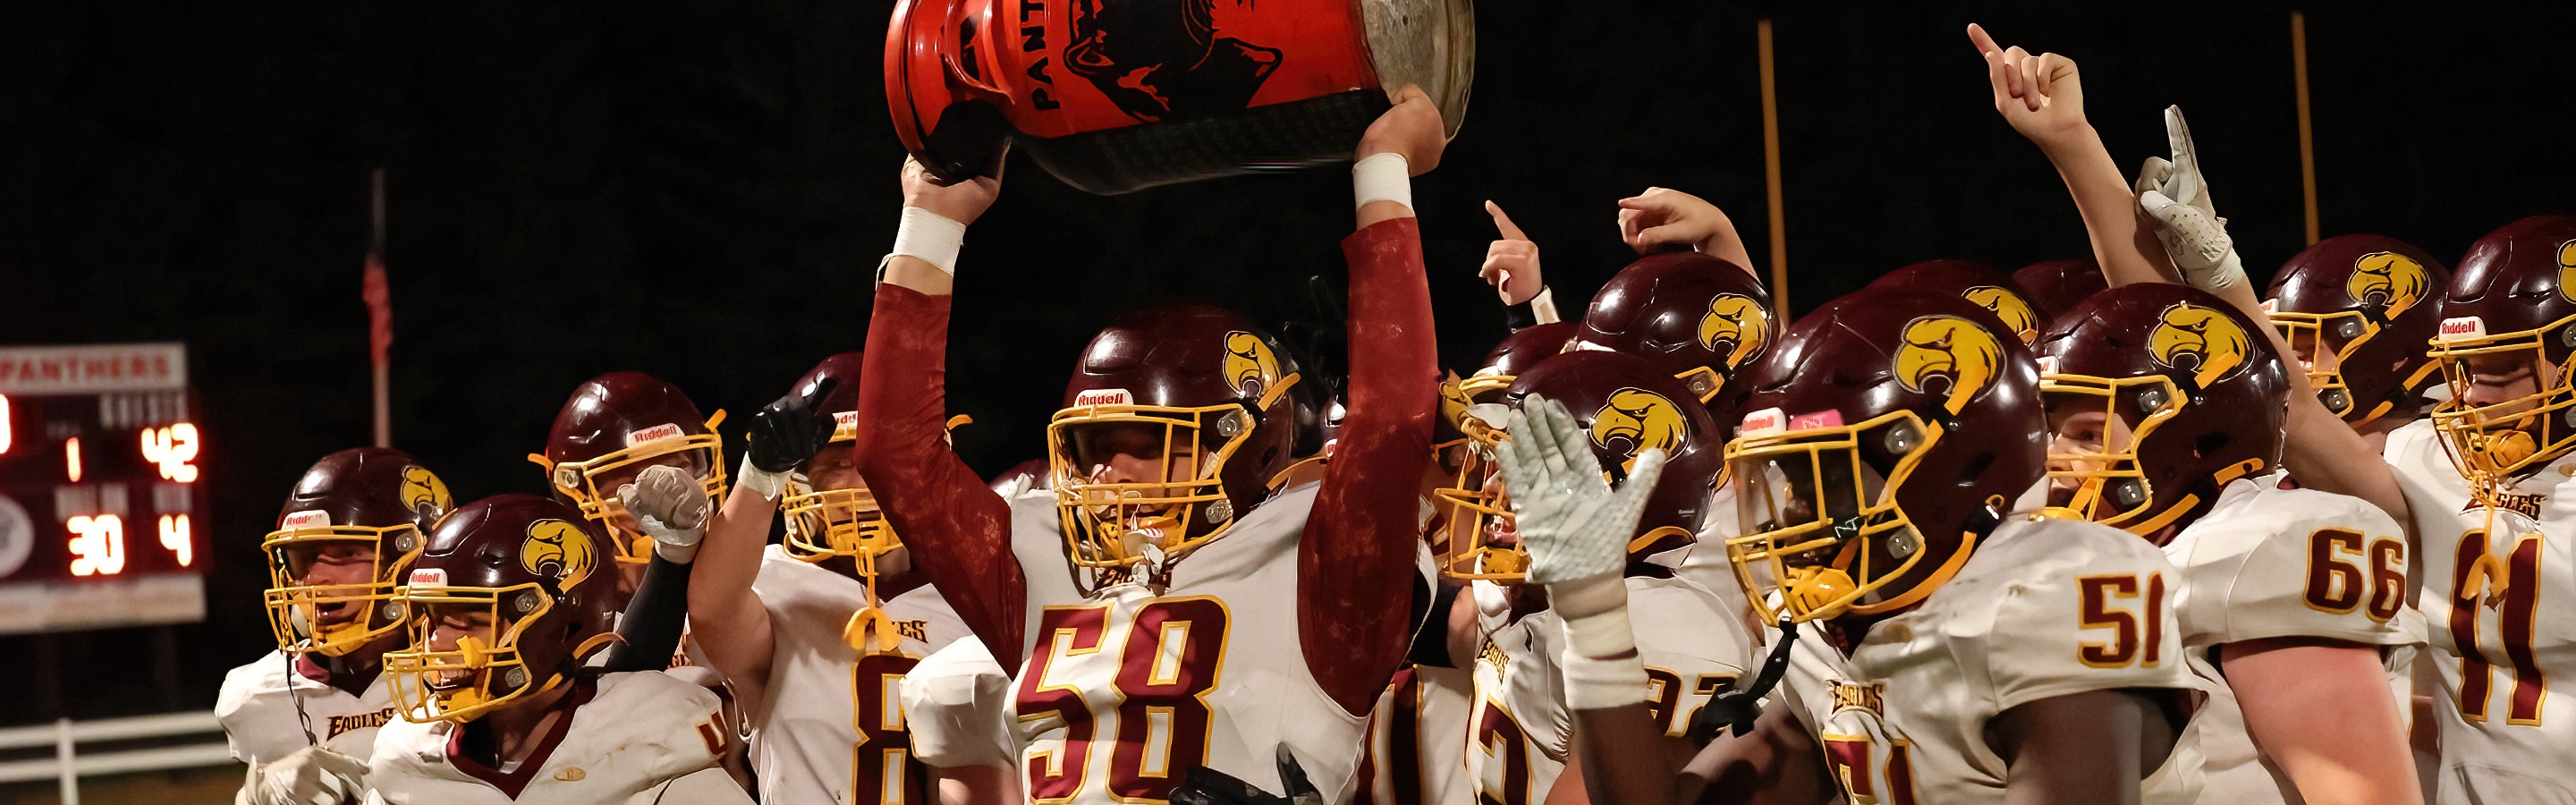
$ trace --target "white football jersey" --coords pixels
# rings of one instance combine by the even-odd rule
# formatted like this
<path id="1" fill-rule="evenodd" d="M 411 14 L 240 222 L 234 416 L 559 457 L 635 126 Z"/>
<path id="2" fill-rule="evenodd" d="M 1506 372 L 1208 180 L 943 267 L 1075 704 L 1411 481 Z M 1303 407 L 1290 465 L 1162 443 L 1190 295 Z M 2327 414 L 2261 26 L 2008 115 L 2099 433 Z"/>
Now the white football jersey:
<path id="1" fill-rule="evenodd" d="M 747 803 L 751 801 L 717 764 L 724 749 L 725 721 L 714 693 L 657 671 L 606 674 L 579 684 L 569 696 L 570 707 L 538 740 L 538 747 L 522 761 L 500 770 L 457 755 L 464 725 L 445 721 L 418 723 L 398 720 L 381 731 L 371 761 L 368 802 L 396 805 L 448 805 L 523 801 L 567 805 L 655 802 Z"/>
<path id="2" fill-rule="evenodd" d="M 1410 664 L 1398 672 L 1370 714 L 1359 789 L 1354 796 L 1354 805 L 1465 805 L 1474 799 L 1461 752 L 1474 688 L 1470 670 Z M 1439 562 L 1427 543 L 1417 543 L 1417 571 L 1422 592 L 1436 590 L 1440 580 Z M 1428 611 L 1424 617 L 1444 633 L 1448 611 Z M 1432 509 L 1426 501 L 1418 530 L 1428 521 Z M 1428 622 L 1416 628 L 1433 629 Z"/>
<path id="3" fill-rule="evenodd" d="M 1563 639 L 1561 619 L 1552 609 L 1512 618 L 1496 586 L 1477 581 L 1479 629 L 1484 633 L 1474 674 L 1476 702 L 1464 751 L 1469 777 L 1481 799 L 1505 805 L 1527 805 L 1544 802 L 1564 768 L 1571 747 L 1573 714 L 1566 704 L 1557 654 Z M 1753 640 L 1740 617 L 1716 593 L 1679 576 L 1669 578 L 1627 577 L 1629 618 L 1648 679 L 1644 702 L 1668 737 L 1684 736 L 1693 716 L 1713 692 L 1724 689 L 1755 666 Z"/>
<path id="4" fill-rule="evenodd" d="M 1350 713 L 1330 697 L 1310 672 L 1299 626 L 1298 545 L 1320 484 L 1310 482 L 1281 491 L 1237 520 L 1222 537 L 1202 545 L 1171 566 L 1168 589 L 1158 596 L 1141 583 L 1118 583 L 1086 593 L 1069 570 L 1061 522 L 1051 494 L 1012 497 L 1013 549 L 1028 581 L 1025 659 L 1015 677 L 1011 728 L 1029 801 L 1091 805 L 1166 800 L 1194 756 L 1202 765 L 1276 794 L 1283 790 L 1276 757 L 1284 744 L 1328 804 L 1348 803 L 1355 786 L 1366 713 Z"/>
<path id="5" fill-rule="evenodd" d="M 2380 508 L 2358 498 L 2312 490 L 2280 488 L 2281 473 L 2231 482 L 2206 514 L 2176 534 L 2163 551 L 2181 572 L 2172 600 L 2185 652 L 2195 672 L 2209 682 L 2210 703 L 2195 719 L 2208 798 L 2233 803 L 2302 803 L 2292 783 L 2261 757 L 2247 732 L 2238 700 L 2215 664 L 2215 649 L 2226 644 L 2267 638 L 2312 637 L 2389 648 L 2420 642 L 2421 620 L 2406 602 L 2408 560 L 2403 529 Z M 2375 705 L 2401 711 L 2412 706 L 2393 698 Z"/>
<path id="6" fill-rule="evenodd" d="M 767 546 L 753 587 L 770 616 L 774 650 L 760 713 L 753 714 L 752 761 L 764 801 L 776 803 L 842 803 L 854 805 L 931 805 L 928 772 L 913 757 L 898 685 L 921 658 L 969 634 L 965 626 L 934 588 L 926 584 L 891 597 L 883 606 L 903 639 L 897 653 L 863 655 L 842 639 L 848 622 L 866 604 L 864 583 L 834 571 L 786 556 L 779 545 Z"/>
<path id="7" fill-rule="evenodd" d="M 976 766 L 1015 767 L 1017 752 L 1008 735 L 1009 707 L 1012 691 L 1010 676 L 980 640 L 964 639 L 950 643 L 922 660 L 902 679 L 900 690 L 915 758 L 929 766 L 943 769 Z"/>
<path id="8" fill-rule="evenodd" d="M 311 740 L 357 759 L 369 757 L 378 728 L 400 719 L 381 673 L 358 695 L 352 695 L 323 681 L 324 672 L 305 658 L 273 650 L 260 659 L 229 671 L 221 687 L 215 712 L 226 733 L 233 758 L 253 764 L 278 760 L 310 745 Z"/>
<path id="9" fill-rule="evenodd" d="M 2391 431 L 2385 452 L 2417 524 L 2419 588 L 2416 603 L 2424 619 L 2441 689 L 2432 692 L 2443 746 L 2433 803 L 2576 803 L 2576 707 L 2570 696 L 2550 696 L 2549 685 L 2576 679 L 2576 457 L 2560 459 L 2499 494 L 2492 509 L 2472 501 L 2469 488 L 2428 419 Z"/>
<path id="10" fill-rule="evenodd" d="M 1818 624 L 1803 624 L 1779 692 L 1818 741 L 1829 770 L 1853 803 L 2003 803 L 2008 767 L 1991 747 L 1985 729 L 2000 713 L 2029 702 L 2088 691 L 2162 688 L 2197 692 L 2198 684 L 2186 667 L 2169 595 L 2180 573 L 2152 544 L 2127 533 L 2092 523 L 2019 516 L 1998 526 L 1953 576 L 1911 610 L 1879 622 L 1847 653 L 1835 647 Z M 2187 724 L 2172 755 L 2142 785 L 2148 805 L 2195 802 L 2201 786 Z"/>
<path id="11" fill-rule="evenodd" d="M 1365 766 L 1371 772 L 1354 800 L 1355 805 L 1465 805 L 1476 801 L 1463 756 L 1474 683 L 1468 670 L 1415 664 L 1398 673 L 1387 694 L 1381 697 L 1371 717 Z"/>

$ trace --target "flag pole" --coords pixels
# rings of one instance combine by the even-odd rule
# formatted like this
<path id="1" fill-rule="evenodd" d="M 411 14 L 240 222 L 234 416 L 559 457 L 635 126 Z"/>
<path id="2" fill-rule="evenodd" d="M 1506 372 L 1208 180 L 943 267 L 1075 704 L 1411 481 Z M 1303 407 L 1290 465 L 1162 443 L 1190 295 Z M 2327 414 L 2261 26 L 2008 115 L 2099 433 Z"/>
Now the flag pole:
<path id="1" fill-rule="evenodd" d="M 2294 11 L 2290 13 L 2291 43 L 2293 52 L 2295 92 L 2304 210 L 2304 231 L 2307 244 L 2313 245 L 2320 240 L 2320 221 L 2314 160 L 2306 42 L 2303 13 Z"/>
<path id="2" fill-rule="evenodd" d="M 391 448 L 389 347 L 392 339 L 390 303 L 384 256 L 386 234 L 385 176 L 382 167 L 372 171 L 370 231 L 364 273 L 362 294 L 369 310 L 370 326 L 370 353 L 372 368 L 374 445 L 379 447 Z"/>
<path id="3" fill-rule="evenodd" d="M 1777 119 L 1771 19 L 1757 20 L 1757 44 L 1768 214 L 1771 287 L 1776 320 L 1789 322 L 1791 309 L 1786 265 L 1785 227 L 1779 133 Z"/>

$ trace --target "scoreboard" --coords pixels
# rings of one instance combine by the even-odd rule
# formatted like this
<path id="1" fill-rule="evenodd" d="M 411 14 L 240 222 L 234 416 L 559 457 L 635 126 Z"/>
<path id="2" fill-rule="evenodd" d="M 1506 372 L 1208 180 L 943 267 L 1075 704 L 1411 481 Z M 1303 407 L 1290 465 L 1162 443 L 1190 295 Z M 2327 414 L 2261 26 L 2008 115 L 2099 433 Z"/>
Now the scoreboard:
<path id="1" fill-rule="evenodd" d="M 181 343 L 0 347 L 0 635 L 203 621 L 203 577 L 211 559 L 206 484 L 201 458 L 207 449 Z"/>

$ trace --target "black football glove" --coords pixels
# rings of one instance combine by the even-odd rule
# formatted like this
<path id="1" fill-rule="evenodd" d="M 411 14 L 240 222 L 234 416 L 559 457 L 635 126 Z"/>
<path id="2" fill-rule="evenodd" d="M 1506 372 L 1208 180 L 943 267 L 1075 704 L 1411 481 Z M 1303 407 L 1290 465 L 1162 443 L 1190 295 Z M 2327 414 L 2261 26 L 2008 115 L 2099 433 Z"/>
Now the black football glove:
<path id="1" fill-rule="evenodd" d="M 826 377 L 792 392 L 765 406 L 753 415 L 749 431 L 748 460 L 754 468 L 771 473 L 783 473 L 801 469 L 828 440 L 834 428 L 834 419 L 815 410 L 837 385 L 838 379 Z"/>

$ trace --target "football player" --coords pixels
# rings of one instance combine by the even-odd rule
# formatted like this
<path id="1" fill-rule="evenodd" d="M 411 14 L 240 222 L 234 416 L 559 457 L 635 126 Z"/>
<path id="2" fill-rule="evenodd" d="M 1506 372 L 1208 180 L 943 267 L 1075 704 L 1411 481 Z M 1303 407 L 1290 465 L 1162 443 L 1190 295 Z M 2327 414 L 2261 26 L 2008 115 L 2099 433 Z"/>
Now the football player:
<path id="1" fill-rule="evenodd" d="M 2047 445 L 2035 361 L 1988 311 L 1949 296 L 1872 292 L 1839 299 L 1801 320 L 1742 376 L 1750 412 L 1727 451 L 1744 521 L 1727 546 L 1755 607 L 1779 625 L 1762 679 L 1712 698 L 1702 720 L 1734 725 L 1738 736 L 1713 742 L 1685 767 L 1650 749 L 1662 734 L 1654 708 L 1633 702 L 1650 686 L 1624 612 L 1569 623 L 1564 658 L 1580 756 L 1594 802 L 1746 801 L 1849 802 L 2191 802 L 2198 787 L 2188 753 L 2175 750 L 2194 683 L 2185 669 L 2166 587 L 2178 573 L 2151 545 L 2102 525 L 2040 514 Z M 1524 403 L 1499 458 L 1516 496 L 1520 538 L 1533 554 L 1531 577 L 1557 598 L 1619 572 L 1642 500 L 1605 483 L 1568 408 Z M 1742 704 L 1779 679 L 1777 702 L 1756 716 Z"/>
<path id="2" fill-rule="evenodd" d="M 2576 597 L 2576 573 L 2545 573 L 2542 558 L 2576 553 L 2576 512 L 2552 504 L 2576 470 L 2576 443 L 2561 412 L 2576 404 L 2566 330 L 2576 317 L 2576 290 L 2567 287 L 2564 270 L 2576 264 L 2576 217 L 2540 216 L 2511 223 L 2471 245 L 2446 290 L 2430 354 L 2450 393 L 2426 421 L 2398 426 L 2379 451 L 2321 401 L 2303 373 L 2293 373 L 2283 458 L 2306 487 L 2368 499 L 2407 528 L 2420 571 L 2412 575 L 2438 673 L 2440 756 L 2432 803 L 2576 801 L 2576 786 L 2538 770 L 2576 765 L 2576 718 L 2548 718 L 2544 684 L 2554 668 L 2576 674 L 2576 630 L 2552 627 L 2568 620 L 2539 617 L 2539 601 Z M 1998 110 L 2055 161 L 2075 198 L 2112 285 L 2179 280 L 2223 298 L 2249 316 L 2264 315 L 2198 167 L 2196 150 L 2178 108 L 2165 113 L 2173 159 L 2151 158 L 2133 183 L 2123 179 L 2083 120 L 2075 66 L 2062 57 L 2001 50 L 1972 25 L 1971 36 L 1986 54 Z M 2160 250 L 2133 248 L 2143 234 L 2154 238 Z M 2296 353 L 2270 329 L 2277 352 Z"/>
<path id="3" fill-rule="evenodd" d="M 617 663 L 615 670 L 666 668 L 689 681 L 713 688 L 722 685 L 717 675 L 705 669 L 694 642 L 687 637 L 689 577 L 703 529 L 667 528 L 647 529 L 620 499 L 651 466 L 670 466 L 685 473 L 685 480 L 708 501 L 723 500 L 727 483 L 718 426 L 726 416 L 721 410 L 706 418 L 676 386 L 644 373 L 628 371 L 602 375 L 578 385 L 550 428 L 546 452 L 528 458 L 546 470 L 547 485 L 555 497 L 574 506 L 611 538 L 620 643 L 606 658 Z M 634 657 L 658 652 L 667 662 L 638 666 Z"/>
<path id="4" fill-rule="evenodd" d="M 677 467 L 650 467 L 620 496 L 648 531 L 703 528 L 708 534 L 690 572 L 689 616 L 701 648 L 750 717 L 754 766 L 764 802 L 860 802 L 926 805 L 936 787 L 927 769 L 909 753 L 904 714 L 896 704 L 895 686 L 922 657 L 966 635 L 964 624 L 917 572 L 857 471 L 851 451 L 862 356 L 849 351 L 828 357 L 757 415 L 742 467 L 721 515 L 713 516 L 696 480 Z M 764 547 L 774 515 L 783 508 L 787 516 L 785 543 Z"/>
<path id="5" fill-rule="evenodd" d="M 722 463 L 722 441 L 714 429 L 725 419 L 722 410 L 708 418 L 674 385 L 644 373 L 627 371 L 598 376 L 577 386 L 550 428 L 545 452 L 528 458 L 545 470 L 547 486 L 555 496 L 573 505 L 611 537 L 620 596 L 633 596 L 643 581 L 648 563 L 657 554 L 656 544 L 622 503 L 617 493 L 650 466 L 675 466 L 687 472 L 710 501 L 723 501 L 727 480 Z"/>
<path id="6" fill-rule="evenodd" d="M 2264 305 L 2303 366 L 2308 383 L 2328 411 L 2338 415 L 2375 448 L 2384 448 L 2389 432 L 2423 417 L 2430 407 L 2427 395 L 2441 380 L 2425 349 L 2442 318 L 2441 297 L 2452 276 L 2448 268 L 2418 248 L 2393 238 L 2374 235 L 2345 235 L 2323 240 L 2292 257 L 2274 276 Z"/>
<path id="7" fill-rule="evenodd" d="M 2576 269 L 2576 217 L 2542 216 L 2511 223 L 2473 244 L 2450 282 L 2430 354 L 2451 395 L 2425 419 L 2390 430 L 2380 463 L 2366 441 L 2295 376 L 2287 458 L 2305 484 L 2369 499 L 2411 526 L 2420 572 L 2416 601 L 2429 627 L 2429 642 L 2439 679 L 2434 711 L 2441 752 L 2432 801 L 2439 803 L 2576 801 L 2576 784 L 2538 769 L 2562 768 L 2576 760 L 2576 718 L 2554 717 L 2544 684 L 2551 676 L 2576 676 L 2576 631 L 2543 614 L 2542 602 L 2576 598 L 2576 573 L 2552 572 L 2548 564 L 2576 552 L 2576 510 L 2565 505 L 2576 470 L 2576 440 L 2564 411 L 2576 406 L 2567 334 L 2576 317 L 2565 272 Z M 2199 244 L 2176 250 L 2179 264 L 2203 247 L 2233 257 L 2222 227 L 2185 224 L 2175 230 Z M 2246 309 L 2258 309 L 2240 282 L 2231 300 Z M 2183 201 L 2158 205 L 2177 218 L 2210 218 L 2170 210 Z"/>
<path id="8" fill-rule="evenodd" d="M 405 644 L 404 620 L 397 587 L 423 546 L 425 529 L 454 505 L 443 481 L 404 452 L 382 448 L 356 448 L 327 455 L 302 475 L 262 544 L 272 582 L 264 598 L 279 650 L 228 673 L 215 706 L 235 758 L 250 766 L 239 800 L 246 803 L 337 801 L 359 797 L 376 731 L 395 716 L 395 707 L 381 670 L 381 655 Z"/>
<path id="9" fill-rule="evenodd" d="M 2389 691 L 2388 668 L 2394 649 L 2420 641 L 2421 618 L 2407 605 L 2407 545 L 2402 528 L 2382 510 L 2358 498 L 2286 486 L 2280 468 L 2288 383 L 2284 366 L 2255 322 L 2215 297 L 2187 286 L 2146 282 L 2104 291 L 2073 308 L 2042 340 L 2042 392 L 2057 440 L 2051 454 L 2052 503 L 2158 543 L 2181 572 L 2170 581 L 2185 657 L 2214 695 L 2194 724 L 2209 797 L 2230 802 L 2421 802 L 2399 702 Z"/>
<path id="10" fill-rule="evenodd" d="M 384 662 L 402 718 L 380 730 L 371 761 L 369 803 L 463 803 L 524 801 L 553 803 L 750 802 L 720 766 L 728 727 L 715 694 L 657 671 L 601 673 L 580 661 L 616 638 L 614 551 L 580 510 L 554 499 L 513 493 L 466 504 L 439 520 L 407 575 L 403 591 L 413 647 L 387 653 Z"/>
<path id="11" fill-rule="evenodd" d="M 1367 715 L 1407 653 L 1419 507 L 1415 480 L 1428 454 L 1435 403 L 1432 328 L 1407 176 L 1434 167 L 1444 142 L 1437 110 L 1418 88 L 1407 88 L 1363 136 L 1353 173 L 1359 230 L 1343 243 L 1351 274 L 1350 340 L 1372 348 L 1354 351 L 1342 437 L 1320 483 L 1272 489 L 1298 444 L 1294 365 L 1268 335 L 1233 314 L 1206 305 L 1153 308 L 1123 316 L 1087 346 L 1048 435 L 1054 496 L 999 500 L 942 441 L 944 350 L 956 252 L 965 226 L 991 204 L 999 183 L 990 177 L 940 188 L 907 166 L 905 223 L 878 283 L 859 410 L 860 469 L 923 569 L 1015 681 L 1011 735 L 1031 802 L 1167 801 L 1180 786 L 1293 794 L 1289 782 L 1307 778 L 1328 803 L 1348 801 Z"/>
<path id="12" fill-rule="evenodd" d="M 1542 396 L 1571 406 L 1585 434 L 1580 447 L 1612 467 L 1611 477 L 1655 488 L 1629 540 L 1625 573 L 1575 590 L 1524 586 L 1530 559 L 1518 544 L 1508 503 L 1515 494 L 1488 461 L 1475 461 L 1469 484 L 1442 493 L 1465 513 L 1450 536 L 1452 575 L 1474 580 L 1475 628 L 1450 653 L 1472 658 L 1476 699 L 1464 742 L 1468 770 L 1480 801 L 1517 805 L 1553 801 L 1581 801 L 1582 762 L 1568 755 L 1573 736 L 1572 709 L 1646 702 L 1666 740 L 1650 749 L 1670 753 L 1676 764 L 1696 753 L 1701 742 L 1686 740 L 1690 705 L 1743 676 L 1754 644 L 1741 618 L 1715 593 L 1674 573 L 1670 552 L 1689 549 L 1717 479 L 1722 438 L 1709 415 L 1666 368 L 1627 354 L 1580 350 L 1552 357 L 1519 374 L 1500 401 L 1453 413 L 1479 456 L 1492 456 L 1504 439 L 1499 427 L 1508 412 Z M 1630 608 L 1645 622 L 1635 642 L 1651 687 L 1643 692 L 1577 684 L 1569 679 L 1589 666 L 1558 666 L 1566 639 L 1580 631 L 1569 624 Z M 1664 473 L 1630 475 L 1639 453 L 1660 451 Z M 1606 703 L 1584 700 L 1581 694 L 1608 692 L 1630 698 Z"/>

